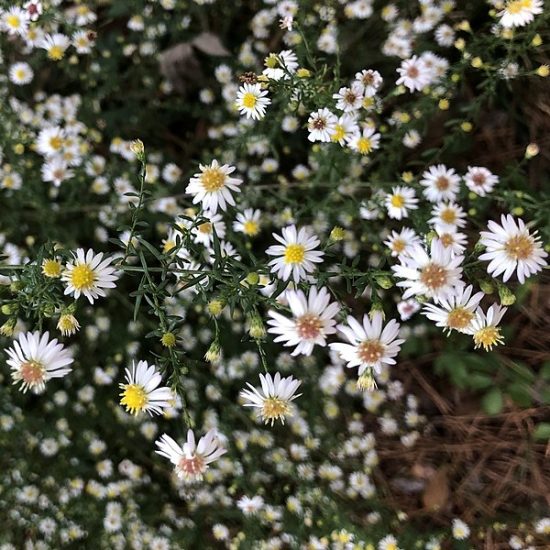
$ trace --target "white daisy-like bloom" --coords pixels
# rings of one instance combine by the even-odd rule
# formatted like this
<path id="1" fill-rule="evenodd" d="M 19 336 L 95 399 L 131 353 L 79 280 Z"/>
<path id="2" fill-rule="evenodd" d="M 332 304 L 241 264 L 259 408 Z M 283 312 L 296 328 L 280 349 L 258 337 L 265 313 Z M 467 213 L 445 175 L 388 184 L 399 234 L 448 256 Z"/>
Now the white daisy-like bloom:
<path id="1" fill-rule="evenodd" d="M 228 205 L 234 206 L 235 202 L 231 192 L 241 192 L 239 187 L 242 183 L 241 179 L 229 176 L 235 171 L 235 167 L 225 164 L 221 166 L 215 158 L 210 165 L 199 165 L 201 173 L 196 173 L 190 180 L 189 184 L 186 189 L 186 193 L 194 195 L 193 200 L 194 204 L 201 203 L 204 209 L 213 213 L 217 213 L 218 207 L 225 211 Z"/>
<path id="2" fill-rule="evenodd" d="M 390 218 L 401 220 L 402 219 L 408 217 L 409 210 L 414 210 L 418 208 L 418 199 L 413 188 L 401 186 L 392 187 L 392 192 L 385 195 L 384 202 Z"/>
<path id="3" fill-rule="evenodd" d="M 66 264 L 65 269 L 61 277 L 66 286 L 64 293 L 66 295 L 73 295 L 76 300 L 83 294 L 91 304 L 100 297 L 106 296 L 106 289 L 115 288 L 115 282 L 119 276 L 116 272 L 116 268 L 112 266 L 113 258 L 109 257 L 105 258 L 103 253 L 96 254 L 90 248 L 87 252 L 80 247 L 74 254 L 74 260 Z"/>
<path id="4" fill-rule="evenodd" d="M 392 232 L 384 243 L 391 251 L 391 256 L 396 257 L 409 254 L 413 251 L 415 247 L 421 244 L 420 238 L 412 228 L 403 227 L 399 233 L 392 231 Z"/>
<path id="5" fill-rule="evenodd" d="M 323 108 L 311 114 L 308 119 L 308 132 L 309 130 L 308 140 L 312 142 L 318 141 L 323 142 L 330 142 L 338 119 L 328 108 Z"/>
<path id="6" fill-rule="evenodd" d="M 541 270 L 548 263 L 545 259 L 548 255 L 543 249 L 540 239 L 536 231 L 531 234 L 522 219 L 516 219 L 509 214 L 501 216 L 501 224 L 491 220 L 488 224 L 488 231 L 481 231 L 480 243 L 486 247 L 486 251 L 478 258 L 483 261 L 489 261 L 487 268 L 488 273 L 495 277 L 502 274 L 504 283 L 508 281 L 515 272 L 520 283 L 523 284 L 527 278 Z"/>
<path id="7" fill-rule="evenodd" d="M 212 214 L 207 211 L 203 217 L 208 220 L 199 224 L 190 231 L 194 238 L 194 242 L 202 244 L 207 247 L 211 245 L 213 241 L 214 231 L 219 239 L 224 239 L 226 234 L 226 225 L 221 215 L 219 214 Z"/>
<path id="8" fill-rule="evenodd" d="M 132 369 L 125 369 L 126 375 L 126 383 L 119 385 L 123 391 L 119 394 L 121 398 L 120 402 L 130 414 L 137 415 L 145 410 L 149 415 L 156 414 L 162 414 L 164 408 L 172 406 L 175 397 L 172 391 L 169 387 L 159 387 L 162 381 L 162 376 L 156 369 L 156 365 L 150 365 L 145 361 L 140 361 L 136 364 L 132 360 Z"/>
<path id="9" fill-rule="evenodd" d="M 94 41 L 89 31 L 81 30 L 74 33 L 71 38 L 71 41 L 76 50 L 80 54 L 90 54 L 94 45 Z"/>
<path id="10" fill-rule="evenodd" d="M 464 285 L 461 280 L 463 256 L 453 254 L 450 248 L 445 248 L 439 240 L 435 238 L 431 242 L 430 255 L 423 247 L 417 246 L 409 256 L 400 256 L 400 265 L 392 266 L 395 276 L 403 280 L 399 281 L 396 285 L 406 289 L 403 295 L 403 299 L 407 299 L 413 296 L 423 295 L 436 301 L 447 298 L 456 293 L 456 288 Z"/>
<path id="11" fill-rule="evenodd" d="M 380 134 L 376 132 L 376 128 L 367 125 L 361 132 L 354 135 L 348 139 L 348 144 L 351 149 L 363 155 L 367 155 L 379 148 Z"/>
<path id="12" fill-rule="evenodd" d="M 440 164 L 431 167 L 422 174 L 422 178 L 419 183 L 426 188 L 422 191 L 429 202 L 454 201 L 459 190 L 460 182 L 460 178 L 456 173 L 454 169 L 448 169 L 444 164 Z"/>
<path id="13" fill-rule="evenodd" d="M 11 65 L 9 69 L 9 78 L 11 82 L 17 85 L 25 85 L 30 83 L 34 77 L 34 73 L 32 69 L 28 63 L 24 62 L 18 62 Z"/>
<path id="14" fill-rule="evenodd" d="M 70 41 L 69 37 L 61 33 L 56 33 L 52 35 L 46 34 L 40 43 L 39 47 L 46 50 L 48 58 L 54 61 L 60 61 L 64 56 L 67 49 L 70 45 Z"/>
<path id="15" fill-rule="evenodd" d="M 406 321 L 412 317 L 416 312 L 420 310 L 421 306 L 416 300 L 412 299 L 407 299 L 409 300 L 404 300 L 400 301 L 397 305 L 397 309 L 400 315 L 402 321 Z"/>
<path id="16" fill-rule="evenodd" d="M 268 372 L 264 375 L 260 373 L 261 389 L 260 391 L 249 383 L 246 385 L 251 389 L 245 389 L 240 392 L 241 398 L 245 400 L 244 406 L 257 408 L 261 418 L 266 424 L 271 423 L 272 427 L 276 420 L 280 420 L 283 425 L 285 418 L 291 414 L 291 408 L 290 403 L 302 394 L 295 394 L 302 381 L 296 379 L 291 376 L 283 378 L 278 371 L 273 378 Z"/>
<path id="17" fill-rule="evenodd" d="M 258 235 L 261 229 L 261 211 L 256 209 L 249 208 L 244 210 L 244 212 L 237 214 L 236 219 L 233 223 L 233 230 L 244 234 L 249 237 L 254 237 Z"/>
<path id="18" fill-rule="evenodd" d="M 293 317 L 290 319 L 271 309 L 267 314 L 272 318 L 267 322 L 270 327 L 267 332 L 278 335 L 273 341 L 278 342 L 284 342 L 284 346 L 296 346 L 292 353 L 293 357 L 300 354 L 311 355 L 315 345 L 326 346 L 326 336 L 336 332 L 334 318 L 340 309 L 339 304 L 330 301 L 330 295 L 326 288 L 318 289 L 312 286 L 307 297 L 302 290 L 287 290 L 286 297 Z"/>
<path id="19" fill-rule="evenodd" d="M 452 534 L 454 539 L 459 540 L 465 540 L 470 534 L 470 529 L 468 525 L 463 521 L 459 519 L 455 518 L 452 522 Z"/>
<path id="20" fill-rule="evenodd" d="M 362 106 L 363 100 L 363 87 L 358 84 L 354 83 L 349 87 L 341 87 L 338 92 L 332 96 L 336 101 L 336 108 L 344 112 L 351 112 L 359 110 Z"/>
<path id="21" fill-rule="evenodd" d="M 501 25 L 506 28 L 511 28 L 524 26 L 530 23 L 534 20 L 535 15 L 540 15 L 543 11 L 543 0 L 507 0 L 503 10 L 498 13 Z"/>
<path id="22" fill-rule="evenodd" d="M 421 90 L 428 85 L 429 85 L 432 79 L 432 70 L 426 65 L 424 61 L 415 55 L 408 59 L 403 61 L 397 71 L 400 76 L 396 82 L 396 85 L 404 85 L 411 93 L 417 90 Z"/>
<path id="23" fill-rule="evenodd" d="M 38 394 L 43 392 L 47 381 L 51 379 L 63 377 L 72 371 L 71 365 L 74 360 L 69 350 L 65 349 L 63 345 L 59 343 L 57 339 L 49 340 L 49 332 L 42 333 L 36 332 L 21 333 L 11 348 L 5 350 L 9 357 L 6 362 L 11 368 L 11 374 L 14 384 L 21 382 L 21 389 L 24 393 L 30 389 L 33 393 Z"/>
<path id="24" fill-rule="evenodd" d="M 438 45 L 444 47 L 449 47 L 453 45 L 455 41 L 455 33 L 452 27 L 446 24 L 442 24 L 437 27 L 435 31 L 435 38 Z"/>
<path id="25" fill-rule="evenodd" d="M 257 495 L 252 498 L 245 495 L 237 501 L 237 505 L 244 515 L 248 516 L 256 514 L 264 505 L 264 501 L 261 496 Z"/>
<path id="26" fill-rule="evenodd" d="M 321 241 L 314 235 L 310 235 L 306 228 L 297 229 L 295 224 L 282 229 L 282 236 L 273 233 L 273 237 L 281 244 L 271 246 L 266 250 L 266 254 L 277 257 L 269 262 L 273 273 L 285 281 L 292 277 L 295 283 L 305 279 L 307 275 L 313 272 L 315 268 L 315 264 L 323 261 L 324 252 L 316 250 Z"/>
<path id="27" fill-rule="evenodd" d="M 260 83 L 244 83 L 239 89 L 237 93 L 236 105 L 241 115 L 246 115 L 246 118 L 251 118 L 257 120 L 264 118 L 266 111 L 266 107 L 272 102 L 267 96 L 267 90 L 262 90 Z"/>
<path id="28" fill-rule="evenodd" d="M 23 36 L 26 34 L 28 27 L 28 15 L 26 11 L 16 6 L 12 6 L 0 15 L 0 28 L 5 31 L 10 35 L 18 35 Z"/>
<path id="29" fill-rule="evenodd" d="M 405 146 L 411 149 L 417 147 L 421 143 L 422 139 L 419 132 L 414 129 L 407 131 L 404 136 L 402 142 Z"/>
<path id="30" fill-rule="evenodd" d="M 384 327 L 383 322 L 383 315 L 379 310 L 372 315 L 372 322 L 368 315 L 364 315 L 362 324 L 351 316 L 347 317 L 347 325 L 338 325 L 338 329 L 350 343 L 331 343 L 330 348 L 338 353 L 343 360 L 347 362 L 347 368 L 359 367 L 358 373 L 359 377 L 358 383 L 359 387 L 372 387 L 367 380 L 372 381 L 372 372 L 380 374 L 384 365 L 392 365 L 396 363 L 395 359 L 401 348 L 401 344 L 406 340 L 397 338 L 400 326 L 393 318 Z"/>
<path id="31" fill-rule="evenodd" d="M 383 83 L 383 79 L 379 72 L 374 70 L 367 69 L 363 69 L 363 70 L 355 74 L 355 79 L 354 84 L 359 84 L 362 88 L 362 92 L 363 96 L 367 97 L 371 97 L 375 95 Z"/>
<path id="32" fill-rule="evenodd" d="M 432 216 L 428 222 L 437 229 L 443 232 L 447 231 L 451 232 L 463 227 L 466 225 L 466 214 L 463 208 L 459 205 L 453 202 L 441 202 L 435 204 L 431 212 Z"/>
<path id="33" fill-rule="evenodd" d="M 349 113 L 345 113 L 340 117 L 339 117 L 335 124 L 333 132 L 331 136 L 331 141 L 336 142 L 343 146 L 359 134 L 359 127 L 354 114 Z"/>
<path id="34" fill-rule="evenodd" d="M 494 346 L 502 344 L 504 340 L 500 330 L 499 324 L 507 310 L 508 309 L 497 304 L 493 304 L 489 308 L 486 313 L 478 306 L 475 317 L 472 321 L 467 333 L 472 335 L 476 349 L 482 347 L 487 351 L 491 350 Z"/>
<path id="35" fill-rule="evenodd" d="M 447 229 L 436 227 L 435 229 L 438 239 L 444 247 L 450 249 L 454 255 L 459 255 L 463 253 L 467 246 L 467 238 L 466 234 L 459 232 L 454 228 Z"/>
<path id="36" fill-rule="evenodd" d="M 181 446 L 171 437 L 164 433 L 155 443 L 159 449 L 154 452 L 169 459 L 171 463 L 175 466 L 175 471 L 179 478 L 186 482 L 192 482 L 202 480 L 204 473 L 208 470 L 208 465 L 220 457 L 227 452 L 219 440 L 216 429 L 210 429 L 196 444 L 194 432 L 190 428 L 187 433 L 187 441 Z"/>
<path id="37" fill-rule="evenodd" d="M 463 333 L 468 333 L 476 316 L 476 311 L 480 302 L 484 296 L 484 292 L 479 292 L 472 295 L 473 289 L 473 285 L 463 288 L 459 288 L 456 293 L 445 299 L 441 299 L 438 305 L 428 303 L 424 307 L 422 312 L 427 318 L 436 323 L 436 326 L 440 327 L 447 331 L 456 330 Z"/>
<path id="38" fill-rule="evenodd" d="M 36 143 L 36 149 L 38 153 L 47 157 L 61 154 L 63 150 L 67 136 L 65 130 L 57 126 L 42 129 L 38 135 Z"/>
<path id="39" fill-rule="evenodd" d="M 43 12 L 43 8 L 41 0 L 29 0 L 22 6 L 26 11 L 28 19 L 31 21 L 37 21 Z"/>
<path id="40" fill-rule="evenodd" d="M 398 546 L 398 542 L 394 535 L 387 535 L 381 539 L 378 544 L 378 550 L 400 550 Z"/>
<path id="41" fill-rule="evenodd" d="M 470 167 L 469 165 L 467 172 L 464 177 L 464 181 L 466 185 L 470 190 L 478 195 L 483 197 L 490 193 L 499 180 L 498 176 L 495 175 L 486 168 L 482 167 Z"/>
<path id="42" fill-rule="evenodd" d="M 541 534 L 550 534 L 550 517 L 546 517 L 537 521 L 534 526 L 535 530 L 536 533 Z"/>
<path id="43" fill-rule="evenodd" d="M 69 169 L 67 164 L 63 158 L 59 156 L 51 157 L 42 165 L 41 170 L 42 180 L 45 182 L 50 182 L 54 184 L 54 186 L 59 187 L 63 181 L 72 178 L 74 174 L 72 170 Z"/>

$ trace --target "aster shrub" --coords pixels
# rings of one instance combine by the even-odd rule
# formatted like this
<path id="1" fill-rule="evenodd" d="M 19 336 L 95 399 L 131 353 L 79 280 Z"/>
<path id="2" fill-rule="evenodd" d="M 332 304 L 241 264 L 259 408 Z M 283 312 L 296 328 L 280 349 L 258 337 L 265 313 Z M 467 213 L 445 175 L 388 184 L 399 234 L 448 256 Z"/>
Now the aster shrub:
<path id="1" fill-rule="evenodd" d="M 549 438 L 548 282 L 546 276 L 550 238 L 548 48 L 550 15 L 542 0 L 295 1 L 145 0 L 0 2 L 0 239 L 0 300 L 4 366 L 0 371 L 0 512 L 0 548 L 278 548 L 333 549 L 544 548 L 550 532 L 544 497 L 550 474 L 543 454 Z"/>

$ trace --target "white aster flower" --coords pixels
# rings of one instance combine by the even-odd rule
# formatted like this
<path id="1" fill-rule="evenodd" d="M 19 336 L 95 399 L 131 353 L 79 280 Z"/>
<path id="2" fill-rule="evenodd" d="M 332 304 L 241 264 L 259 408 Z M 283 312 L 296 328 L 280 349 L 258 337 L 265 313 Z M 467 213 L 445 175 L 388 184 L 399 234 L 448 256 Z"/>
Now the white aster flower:
<path id="1" fill-rule="evenodd" d="M 467 172 L 464 177 L 465 184 L 470 190 L 478 195 L 483 197 L 490 193 L 499 180 L 498 176 L 491 173 L 487 168 L 481 167 L 470 167 L 469 165 Z"/>
<path id="2" fill-rule="evenodd" d="M 470 534 L 470 529 L 467 524 L 463 521 L 455 518 L 452 522 L 452 531 L 453 537 L 457 540 L 465 540 Z"/>
<path id="3" fill-rule="evenodd" d="M 437 326 L 449 331 L 454 330 L 464 333 L 468 333 L 476 316 L 477 307 L 484 296 L 484 292 L 479 292 L 473 295 L 473 285 L 467 286 L 469 287 L 457 289 L 456 294 L 450 295 L 448 298 L 439 300 L 439 305 L 427 303 L 424 307 L 422 313 L 429 319 L 435 322 Z"/>
<path id="4" fill-rule="evenodd" d="M 311 114 L 308 120 L 308 129 L 309 131 L 308 140 L 312 142 L 318 141 L 325 142 L 330 142 L 337 122 L 337 118 L 331 111 L 326 108 L 323 108 Z"/>
<path id="5" fill-rule="evenodd" d="M 28 27 L 28 15 L 26 11 L 16 6 L 12 6 L 0 15 L 0 27 L 10 35 L 18 35 L 23 36 L 26 34 Z"/>
<path id="6" fill-rule="evenodd" d="M 108 256 L 105 260 L 103 253 L 96 254 L 90 248 L 87 252 L 83 249 L 79 248 L 74 255 L 74 261 L 68 262 L 62 275 L 62 280 L 66 286 L 64 293 L 66 295 L 72 295 L 77 299 L 83 294 L 92 305 L 97 298 L 106 296 L 105 289 L 111 288 L 115 288 L 115 282 L 118 277 L 116 270 L 111 264 L 114 258 Z"/>
<path id="7" fill-rule="evenodd" d="M 70 41 L 69 37 L 61 33 L 57 33 L 52 35 L 46 34 L 38 46 L 46 50 L 48 58 L 54 61 L 60 61 L 64 56 L 67 49 L 70 45 Z"/>
<path id="8" fill-rule="evenodd" d="M 280 278 L 286 281 L 292 276 L 295 283 L 305 279 L 307 275 L 313 272 L 315 268 L 315 263 L 321 263 L 324 255 L 322 251 L 315 250 L 321 242 L 315 235 L 311 236 L 305 227 L 299 230 L 293 225 L 282 229 L 282 237 L 274 233 L 273 236 L 281 245 L 271 245 L 266 251 L 266 255 L 278 256 L 269 262 L 273 272 Z"/>
<path id="9" fill-rule="evenodd" d="M 418 208 L 418 198 L 416 198 L 415 191 L 409 187 L 399 186 L 392 188 L 392 193 L 386 194 L 384 201 L 390 218 L 396 219 L 400 220 L 408 216 L 409 210 L 414 210 Z"/>
<path id="10" fill-rule="evenodd" d="M 355 83 L 350 87 L 342 87 L 335 95 L 334 93 L 332 98 L 336 100 L 336 108 L 347 113 L 348 112 L 357 111 L 362 107 L 363 99 L 363 87 L 359 84 Z"/>
<path id="11" fill-rule="evenodd" d="M 264 422 L 273 425 L 276 420 L 280 420 L 283 425 L 285 417 L 291 414 L 290 403 L 302 394 L 295 393 L 302 382 L 290 376 L 283 379 L 278 371 L 273 378 L 268 372 L 264 375 L 260 373 L 261 391 L 248 383 L 249 389 L 242 390 L 240 396 L 246 401 L 243 406 L 252 407 L 259 409 L 259 413 Z"/>
<path id="12" fill-rule="evenodd" d="M 459 205 L 453 202 L 441 202 L 435 204 L 431 212 L 432 217 L 429 221 L 437 230 L 443 232 L 447 231 L 451 232 L 463 227 L 467 224 L 465 220 L 466 214 L 463 208 Z"/>
<path id="13" fill-rule="evenodd" d="M 367 155 L 379 148 L 380 134 L 376 132 L 376 128 L 367 125 L 361 132 L 351 136 L 348 140 L 349 147 L 362 155 Z"/>
<path id="14" fill-rule="evenodd" d="M 396 363 L 394 358 L 399 353 L 401 344 L 406 340 L 398 339 L 399 325 L 393 318 L 383 327 L 383 314 L 377 310 L 373 315 L 371 321 L 368 315 L 364 315 L 362 325 L 350 315 L 347 319 L 347 325 L 338 325 L 338 329 L 347 339 L 351 343 L 331 343 L 330 348 L 336 351 L 347 363 L 347 368 L 359 367 L 358 373 L 360 377 L 368 369 L 380 374 L 382 370 L 382 366 L 386 364 L 392 365 Z"/>
<path id="15" fill-rule="evenodd" d="M 126 369 L 126 384 L 120 384 L 120 388 L 123 390 L 120 394 L 121 399 L 120 402 L 130 414 L 136 415 L 143 411 L 149 413 L 162 414 L 162 409 L 172 406 L 175 397 L 172 391 L 169 387 L 158 387 L 162 381 L 162 376 L 157 371 L 154 365 L 149 366 L 146 361 L 140 361 L 136 364 L 132 360 L 132 369 Z"/>
<path id="16" fill-rule="evenodd" d="M 189 184 L 186 189 L 186 193 L 194 195 L 193 200 L 193 204 L 202 203 L 203 208 L 213 213 L 217 213 L 218 207 L 225 212 L 228 204 L 234 206 L 235 202 L 231 192 L 240 192 L 239 186 L 242 184 L 242 179 L 231 177 L 230 174 L 234 172 L 235 167 L 225 164 L 220 166 L 217 160 L 213 160 L 210 165 L 199 165 L 201 172 L 194 175 L 190 180 Z"/>
<path id="17" fill-rule="evenodd" d="M 63 345 L 59 343 L 57 339 L 49 340 L 49 332 L 42 334 L 37 331 L 33 332 L 21 333 L 13 343 L 13 347 L 5 350 L 9 357 L 6 362 L 11 368 L 11 374 L 14 384 L 21 382 L 21 390 L 25 393 L 28 389 L 37 394 L 44 391 L 46 382 L 51 379 L 63 377 L 73 370 L 70 366 L 74 360 L 69 350 L 65 349 Z"/>
<path id="18" fill-rule="evenodd" d="M 421 244 L 420 238 L 413 229 L 405 227 L 398 233 L 394 230 L 384 243 L 391 251 L 391 254 L 394 258 L 403 254 L 406 255 L 411 253 L 415 247 Z"/>
<path id="19" fill-rule="evenodd" d="M 30 83 L 33 79 L 34 73 L 32 69 L 28 63 L 24 62 L 18 62 L 11 65 L 9 69 L 9 78 L 11 82 L 17 85 L 25 85 Z"/>
<path id="20" fill-rule="evenodd" d="M 534 20 L 535 15 L 540 15 L 543 11 L 543 0 L 507 0 L 503 10 L 498 13 L 500 17 L 500 24 L 506 28 L 511 28 L 524 26 L 530 23 Z"/>
<path id="21" fill-rule="evenodd" d="M 291 355 L 310 355 L 315 345 L 326 346 L 326 336 L 336 332 L 334 318 L 341 308 L 338 304 L 330 301 L 330 295 L 326 288 L 317 289 L 314 285 L 310 290 L 307 297 L 301 290 L 295 291 L 289 290 L 285 295 L 294 318 L 290 319 L 271 309 L 267 314 L 272 318 L 267 322 L 270 327 L 267 332 L 279 335 L 274 342 L 284 342 L 284 346 L 296 346 Z"/>
<path id="22" fill-rule="evenodd" d="M 408 88 L 410 92 L 414 92 L 416 90 L 421 90 L 428 85 L 429 85 L 432 79 L 432 70 L 426 65 L 424 61 L 416 56 L 414 56 L 409 59 L 403 61 L 397 71 L 400 76 L 396 82 L 396 85 L 403 85 Z"/>
<path id="23" fill-rule="evenodd" d="M 454 201 L 459 190 L 460 178 L 456 173 L 454 169 L 447 169 L 445 165 L 440 164 L 431 167 L 422 174 L 422 178 L 419 183 L 426 188 L 423 192 L 428 201 L 436 203 L 442 201 Z"/>
<path id="24" fill-rule="evenodd" d="M 436 301 L 454 294 L 456 287 L 464 286 L 461 280 L 462 267 L 463 256 L 457 256 L 453 254 L 450 248 L 445 248 L 439 240 L 434 238 L 431 244 L 430 254 L 422 247 L 418 247 L 409 255 L 400 257 L 401 265 L 392 266 L 395 276 L 403 280 L 398 282 L 397 285 L 406 289 L 403 295 L 404 299 L 414 296 L 422 295 L 432 298 Z"/>
<path id="25" fill-rule="evenodd" d="M 267 106 L 272 102 L 267 96 L 267 90 L 262 90 L 261 86 L 258 82 L 254 84 L 246 83 L 240 87 L 237 93 L 236 105 L 241 114 L 245 114 L 247 118 L 251 118 L 258 120 L 264 118 Z"/>
<path id="26" fill-rule="evenodd" d="M 481 231 L 480 243 L 486 247 L 486 252 L 478 258 L 484 261 L 490 261 L 486 271 L 494 277 L 503 274 L 503 282 L 508 281 L 515 271 L 520 283 L 524 283 L 527 278 L 541 270 L 547 263 L 545 259 L 548 255 L 543 249 L 536 231 L 531 234 L 521 219 L 515 219 L 510 215 L 501 215 L 501 225 L 494 221 L 489 221 L 488 226 L 489 231 Z"/>
<path id="27" fill-rule="evenodd" d="M 481 308 L 476 309 L 476 315 L 472 322 L 470 327 L 467 332 L 473 336 L 476 349 L 482 347 L 487 351 L 491 350 L 495 346 L 503 343 L 503 337 L 498 326 L 508 308 L 493 303 L 485 314 Z"/>
<path id="28" fill-rule="evenodd" d="M 336 121 L 333 132 L 331 135 L 331 141 L 336 142 L 343 146 L 359 134 L 359 127 L 356 119 L 354 115 L 349 113 L 345 113 Z"/>
<path id="29" fill-rule="evenodd" d="M 187 433 L 187 441 L 181 446 L 172 438 L 165 433 L 155 442 L 159 448 L 156 453 L 169 459 L 174 466 L 178 477 L 186 482 L 200 481 L 208 468 L 208 465 L 226 453 L 226 449 L 221 445 L 215 429 L 209 430 L 206 435 L 199 439 L 198 445 L 196 445 L 193 431 L 190 428 Z"/>
<path id="30" fill-rule="evenodd" d="M 362 94 L 366 97 L 370 97 L 374 96 L 383 83 L 382 77 L 378 71 L 367 69 L 363 69 L 363 70 L 355 74 L 355 79 L 354 84 L 359 84 L 362 89 Z"/>
<path id="31" fill-rule="evenodd" d="M 445 229 L 437 226 L 435 229 L 438 239 L 444 247 L 450 249 L 454 255 L 459 255 L 463 253 L 467 245 L 467 236 L 463 233 L 459 232 L 454 228 Z"/>
<path id="32" fill-rule="evenodd" d="M 249 237 L 254 237 L 259 234 L 261 227 L 261 211 L 250 208 L 249 209 L 245 209 L 243 213 L 237 213 L 236 219 L 233 223 L 233 230 L 244 234 Z"/>

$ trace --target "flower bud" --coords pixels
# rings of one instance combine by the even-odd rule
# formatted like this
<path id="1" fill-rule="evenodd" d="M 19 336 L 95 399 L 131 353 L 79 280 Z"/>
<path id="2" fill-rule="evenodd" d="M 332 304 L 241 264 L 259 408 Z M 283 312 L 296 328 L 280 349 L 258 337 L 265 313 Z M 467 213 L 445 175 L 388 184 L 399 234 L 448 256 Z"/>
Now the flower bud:
<path id="1" fill-rule="evenodd" d="M 256 340 L 265 338 L 266 332 L 262 319 L 258 315 L 254 315 L 249 318 L 249 333 L 250 337 Z"/>
<path id="2" fill-rule="evenodd" d="M 498 292 L 501 305 L 506 306 L 510 306 L 514 304 L 516 300 L 516 297 L 508 287 L 504 285 L 498 285 Z"/>
<path id="3" fill-rule="evenodd" d="M 480 289 L 486 294 L 493 294 L 495 289 L 493 284 L 491 280 L 483 279 L 479 281 L 479 283 Z"/>
<path id="4" fill-rule="evenodd" d="M 163 334 L 161 338 L 161 342 L 164 347 L 171 348 L 175 346 L 176 342 L 176 336 L 171 332 L 167 332 Z"/>
<path id="5" fill-rule="evenodd" d="M 219 360 L 221 356 L 221 349 L 218 340 L 215 340 L 210 346 L 204 357 L 207 361 L 211 363 L 215 362 Z"/>

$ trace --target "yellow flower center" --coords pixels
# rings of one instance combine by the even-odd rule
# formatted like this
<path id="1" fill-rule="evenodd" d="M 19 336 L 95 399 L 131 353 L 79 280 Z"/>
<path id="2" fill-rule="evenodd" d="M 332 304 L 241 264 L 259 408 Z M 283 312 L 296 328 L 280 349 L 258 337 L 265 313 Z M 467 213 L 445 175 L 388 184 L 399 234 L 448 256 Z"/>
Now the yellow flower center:
<path id="1" fill-rule="evenodd" d="M 30 386 L 36 385 L 43 381 L 46 370 L 43 364 L 39 362 L 34 360 L 30 360 L 22 364 L 20 368 L 20 375 L 24 383 Z"/>
<path id="2" fill-rule="evenodd" d="M 446 248 L 450 246 L 454 243 L 454 238 L 452 234 L 450 233 L 445 233 L 439 236 L 440 241 L 443 245 Z"/>
<path id="3" fill-rule="evenodd" d="M 271 422 L 272 425 L 276 419 L 280 419 L 283 423 L 285 417 L 290 411 L 289 407 L 288 402 L 275 397 L 271 397 L 264 400 L 263 408 L 261 413 L 265 423 Z"/>
<path id="4" fill-rule="evenodd" d="M 305 247 L 300 244 L 291 244 L 286 246 L 284 257 L 284 262 L 287 264 L 298 264 L 303 262 L 305 255 Z"/>
<path id="5" fill-rule="evenodd" d="M 206 223 L 199 224 L 197 228 L 200 233 L 204 234 L 208 234 L 212 233 L 212 223 L 208 222 L 204 222 Z"/>
<path id="6" fill-rule="evenodd" d="M 22 80 L 25 78 L 26 74 L 25 70 L 20 68 L 15 71 L 15 76 L 17 80 Z"/>
<path id="7" fill-rule="evenodd" d="M 277 67 L 279 63 L 276 54 L 270 54 L 265 60 L 265 66 L 268 68 L 272 69 Z"/>
<path id="8" fill-rule="evenodd" d="M 74 267 L 71 273 L 70 278 L 72 286 L 77 290 L 86 290 L 90 289 L 93 285 L 96 279 L 96 275 L 92 268 L 87 264 L 79 264 Z"/>
<path id="9" fill-rule="evenodd" d="M 13 177 L 8 175 L 8 176 L 5 177 L 2 183 L 5 188 L 12 188 L 14 185 L 15 181 Z"/>
<path id="10" fill-rule="evenodd" d="M 404 240 L 399 238 L 396 238 L 392 243 L 392 250 L 399 254 L 405 250 L 406 244 Z"/>
<path id="11" fill-rule="evenodd" d="M 471 322 L 474 317 L 474 314 L 468 310 L 462 307 L 458 307 L 453 309 L 448 313 L 447 322 L 447 326 L 452 329 L 462 330 L 469 326 Z"/>
<path id="12" fill-rule="evenodd" d="M 48 259 L 43 262 L 42 269 L 43 274 L 48 277 L 55 278 L 60 277 L 61 273 L 61 264 L 59 261 L 52 259 Z"/>
<path id="13" fill-rule="evenodd" d="M 62 147 L 63 143 L 63 139 L 58 136 L 54 136 L 50 138 L 49 143 L 50 147 L 55 150 L 59 150 Z"/>
<path id="14" fill-rule="evenodd" d="M 402 208 L 405 204 L 405 199 L 402 195 L 398 194 L 396 194 L 391 197 L 391 205 L 397 208 Z"/>
<path id="15" fill-rule="evenodd" d="M 171 250 L 176 247 L 176 243 L 172 240 L 166 240 L 163 246 L 163 251 L 165 254 L 169 252 Z"/>
<path id="16" fill-rule="evenodd" d="M 384 353 L 384 345 L 378 340 L 368 340 L 359 344 L 357 354 L 363 363 L 370 364 L 374 364 L 378 362 Z"/>
<path id="17" fill-rule="evenodd" d="M 242 100 L 242 105 L 247 108 L 251 109 L 254 108 L 257 102 L 257 97 L 253 94 L 254 93 L 248 92 L 243 95 Z"/>
<path id="18" fill-rule="evenodd" d="M 447 224 L 454 224 L 457 218 L 456 213 L 453 209 L 449 208 L 448 208 L 446 209 L 445 209 L 441 212 L 440 217 L 443 222 Z"/>
<path id="19" fill-rule="evenodd" d="M 432 290 L 437 289 L 445 285 L 447 281 L 447 272 L 445 268 L 436 264 L 428 264 L 421 272 L 420 277 L 420 281 L 427 287 Z"/>
<path id="20" fill-rule="evenodd" d="M 520 13 L 523 9 L 530 9 L 532 6 L 532 0 L 512 0 L 507 3 L 506 7 L 506 11 L 512 14 L 516 14 Z"/>
<path id="21" fill-rule="evenodd" d="M 16 29 L 20 27 L 21 25 L 21 21 L 19 17 L 15 15 L 9 15 L 6 19 L 6 25 L 10 27 Z"/>
<path id="22" fill-rule="evenodd" d="M 217 191 L 224 186 L 225 182 L 225 173 L 218 168 L 206 168 L 202 174 L 201 178 L 201 182 L 203 187 L 205 191 L 211 193 Z"/>
<path id="23" fill-rule="evenodd" d="M 246 235 L 250 236 L 254 236 L 258 234 L 259 232 L 259 224 L 255 221 L 251 220 L 247 220 L 243 225 L 243 230 Z"/>
<path id="24" fill-rule="evenodd" d="M 120 394 L 122 398 L 120 403 L 126 407 L 127 411 L 131 414 L 137 415 L 140 412 L 145 408 L 148 402 L 148 397 L 142 386 L 135 384 L 126 384 L 128 385 L 123 385 L 124 391 Z"/>
<path id="25" fill-rule="evenodd" d="M 473 337 L 474 338 L 475 348 L 483 347 L 485 351 L 491 350 L 493 346 L 500 344 L 504 341 L 499 328 L 490 326 L 478 330 Z"/>
<path id="26" fill-rule="evenodd" d="M 57 61 L 61 60 L 64 56 L 64 54 L 65 50 L 60 46 L 56 45 L 49 47 L 48 53 L 48 57 L 52 60 Z"/>
<path id="27" fill-rule="evenodd" d="M 358 139 L 357 146 L 358 152 L 364 155 L 365 154 L 369 154 L 372 150 L 372 142 L 369 138 L 365 137 L 362 137 Z"/>
<path id="28" fill-rule="evenodd" d="M 504 247 L 507 254 L 511 259 L 518 260 L 524 260 L 528 258 L 532 255 L 534 248 L 533 239 L 527 235 L 518 235 L 511 238 L 506 242 Z"/>
<path id="29" fill-rule="evenodd" d="M 299 317 L 296 321 L 296 330 L 299 336 L 304 339 L 311 339 L 316 338 L 320 334 L 323 324 L 319 316 L 312 314 L 306 314 Z"/>
<path id="30" fill-rule="evenodd" d="M 339 124 L 335 125 L 335 130 L 331 137 L 332 141 L 337 142 L 345 138 L 345 130 L 343 126 Z"/>

